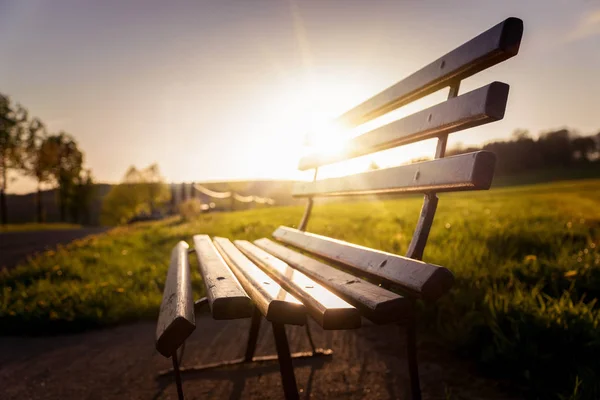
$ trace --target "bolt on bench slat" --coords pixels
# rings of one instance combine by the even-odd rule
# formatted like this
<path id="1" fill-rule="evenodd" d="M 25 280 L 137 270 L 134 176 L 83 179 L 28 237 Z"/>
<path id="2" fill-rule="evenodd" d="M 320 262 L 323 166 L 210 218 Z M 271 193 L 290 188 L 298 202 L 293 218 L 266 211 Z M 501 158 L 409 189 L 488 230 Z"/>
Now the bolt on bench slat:
<path id="1" fill-rule="evenodd" d="M 348 302 L 358 308 L 365 317 L 376 323 L 384 323 L 402 320 L 410 308 L 411 300 L 373 284 L 346 272 L 337 269 L 278 244 L 266 238 L 254 241 L 257 246 L 324 285 Z"/>
<path id="2" fill-rule="evenodd" d="M 281 226 L 273 234 L 275 239 L 352 268 L 359 272 L 398 285 L 410 293 L 428 300 L 435 300 L 448 291 L 453 284 L 454 276 L 449 270 L 443 267 L 365 247 L 327 237 L 300 231 L 292 228 Z"/>
<path id="3" fill-rule="evenodd" d="M 189 264 L 187 252 L 189 247 L 186 242 L 181 241 L 175 247 L 172 252 L 159 315 L 156 334 L 156 348 L 164 357 L 170 357 L 183 343 L 195 329 L 194 301 L 191 284 Z"/>
<path id="4" fill-rule="evenodd" d="M 459 96 L 392 122 L 358 136 L 347 141 L 341 151 L 334 154 L 320 153 L 311 154 L 301 159 L 298 168 L 304 170 L 321 166 L 420 141 L 500 120 L 504 117 L 509 89 L 507 84 L 499 82 L 494 82 L 488 85 Z"/>
<path id="5" fill-rule="evenodd" d="M 487 151 L 476 152 L 440 159 L 367 172 L 343 177 L 326 179 L 310 182 L 299 182 L 294 185 L 293 192 L 294 197 L 331 196 L 358 195 L 371 194 L 428 192 L 426 191 L 445 192 L 475 190 L 486 190 L 490 187 L 493 177 L 495 162 L 495 155 Z"/>
<path id="6" fill-rule="evenodd" d="M 251 260 L 268 274 L 306 306 L 308 312 L 323 329 L 351 329 L 360 327 L 361 323 L 360 313 L 357 309 L 318 283 L 314 281 L 299 271 L 294 269 L 287 264 L 247 241 L 238 240 L 233 243 Z"/>
<path id="7" fill-rule="evenodd" d="M 306 323 L 306 307 L 294 297 L 286 291 L 262 270 L 255 265 L 235 247 L 231 241 L 225 238 L 215 237 L 213 240 L 216 247 L 226 261 L 246 292 L 248 293 L 255 304 L 268 321 L 284 324 L 303 325 Z"/>
<path id="8" fill-rule="evenodd" d="M 213 318 L 218 320 L 229 319 L 248 318 L 252 316 L 253 306 L 252 302 L 227 264 L 219 253 L 208 235 L 195 235 L 193 238 L 195 250 L 198 258 L 199 269 L 205 285 L 208 301 Z"/>

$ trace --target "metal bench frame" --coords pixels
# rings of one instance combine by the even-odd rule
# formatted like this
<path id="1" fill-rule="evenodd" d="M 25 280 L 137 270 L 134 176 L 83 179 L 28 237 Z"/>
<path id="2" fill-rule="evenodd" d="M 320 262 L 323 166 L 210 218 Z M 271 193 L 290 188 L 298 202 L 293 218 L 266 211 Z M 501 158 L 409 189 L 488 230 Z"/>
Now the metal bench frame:
<path id="1" fill-rule="evenodd" d="M 314 169 L 313 183 L 299 184 L 295 189 L 296 195 L 307 197 L 307 206 L 298 227 L 298 232 L 305 232 L 312 212 L 315 196 L 378 193 L 424 192 L 423 206 L 405 258 L 421 261 L 438 203 L 437 193 L 443 191 L 470 190 L 484 190 L 489 188 L 493 174 L 494 158 L 486 154 L 441 160 L 445 157 L 448 134 L 504 118 L 508 85 L 495 83 L 465 94 L 452 106 L 447 102 L 423 110 L 403 119 L 401 128 L 407 132 L 395 133 L 394 140 L 389 139 L 394 123 L 378 128 L 351 140 L 344 154 L 319 154 L 303 158 L 300 163 L 300 170 Z M 345 113 L 336 121 L 354 127 L 441 89 L 449 86 L 448 101 L 457 98 L 462 80 L 516 55 L 519 49 L 523 30 L 522 20 L 509 18 L 401 81 Z M 332 355 L 332 350 L 316 348 L 308 324 L 304 325 L 311 351 L 291 354 L 283 323 L 272 322 L 277 355 L 256 357 L 255 352 L 262 316 L 257 306 L 251 313 L 251 323 L 244 357 L 234 360 L 185 368 L 181 366 L 186 341 L 179 350 L 157 343 L 157 347 L 162 354 L 173 358 L 173 370 L 163 371 L 163 375 L 174 373 L 180 400 L 183 396 L 180 373 L 188 371 L 198 371 L 246 363 L 263 362 L 278 360 L 286 399 L 298 399 L 298 393 L 292 362 L 293 358 L 327 357 Z M 388 184 L 390 176 L 398 172 L 392 171 L 377 183 L 357 184 L 358 178 L 336 178 L 317 182 L 318 169 L 323 165 L 429 138 L 438 138 L 434 162 L 416 164 L 414 171 L 408 166 L 398 168 L 407 179 L 395 179 L 393 187 Z M 417 354 L 416 302 L 418 298 L 427 299 L 417 294 L 408 301 L 409 307 L 402 322 L 406 329 L 407 358 L 412 399 L 421 399 Z M 178 311 L 173 311 L 182 324 L 183 336 L 189 335 L 188 330 L 194 322 L 194 315 L 210 300 L 205 297 L 195 302 L 193 308 L 181 304 Z M 486 174 L 455 178 L 450 177 L 440 183 L 430 177 L 444 165 L 452 165 L 455 171 L 469 170 L 476 171 L 476 162 Z M 185 266 L 167 277 L 172 281 L 177 280 L 180 291 L 190 290 L 189 273 L 182 272 Z M 284 227 L 273 235 L 283 243 L 296 245 L 292 240 L 283 238 Z M 388 288 L 392 286 L 386 276 L 378 275 L 383 286 Z M 317 254 L 333 261 L 340 261 L 331 254 Z M 165 299 L 173 292 L 165 289 Z M 187 262 L 187 255 L 184 262 L 175 257 L 175 263 Z M 418 182 L 423 172 L 425 182 Z M 186 249 L 176 248 L 180 255 Z M 437 116 L 432 122 L 432 114 Z M 456 116 L 462 112 L 465 116 Z"/>

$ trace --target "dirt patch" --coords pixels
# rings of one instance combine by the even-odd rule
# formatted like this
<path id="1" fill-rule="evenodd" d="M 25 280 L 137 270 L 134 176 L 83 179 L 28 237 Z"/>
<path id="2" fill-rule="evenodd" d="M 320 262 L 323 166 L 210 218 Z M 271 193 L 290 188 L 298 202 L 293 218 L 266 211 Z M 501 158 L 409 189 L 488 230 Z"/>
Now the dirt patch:
<path id="1" fill-rule="evenodd" d="M 171 367 L 171 361 L 158 354 L 154 347 L 155 323 L 140 323 L 131 325 L 81 334 L 42 338 L 25 338 L 7 337 L 0 339 L 0 386 L 4 399 L 177 399 L 172 377 L 160 378 L 158 372 Z M 405 344 L 403 330 L 397 325 L 381 326 L 368 325 L 358 330 L 344 331 L 324 331 L 311 322 L 315 344 L 335 350 L 332 358 L 295 361 L 295 374 L 302 399 L 409 399 L 408 376 L 405 360 Z M 458 362 L 443 350 L 430 343 L 420 343 L 420 371 L 424 399 L 515 399 L 519 397 L 504 393 L 499 383 L 479 377 L 469 364 Z M 183 375 L 186 399 L 282 399 L 283 393 L 277 363 L 240 366 Z M 238 358 L 243 354 L 250 320 L 214 321 L 207 315 L 198 317 L 196 330 L 189 340 L 183 362 L 184 366 Z M 303 327 L 286 327 L 291 351 L 307 351 L 309 347 Z M 275 350 L 270 325 L 263 320 L 256 355 L 274 354 Z"/>

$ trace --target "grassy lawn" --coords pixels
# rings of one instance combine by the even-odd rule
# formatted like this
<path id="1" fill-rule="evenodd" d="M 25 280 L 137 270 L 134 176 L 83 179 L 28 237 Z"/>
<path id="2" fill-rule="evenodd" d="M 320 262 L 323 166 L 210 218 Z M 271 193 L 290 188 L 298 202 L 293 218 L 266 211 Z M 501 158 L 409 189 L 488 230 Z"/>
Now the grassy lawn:
<path id="1" fill-rule="evenodd" d="M 515 380 L 530 388 L 534 398 L 548 398 L 557 393 L 573 395 L 576 391 L 581 398 L 600 398 L 600 309 L 595 300 L 600 291 L 600 180 L 584 180 L 498 189 L 485 192 L 440 195 L 441 199 L 424 259 L 449 268 L 456 274 L 456 284 L 451 293 L 433 305 L 423 305 L 422 326 L 462 354 L 476 360 L 486 370 Z M 192 234 L 199 233 L 251 240 L 267 236 L 279 225 L 297 225 L 303 211 L 300 206 L 204 215 L 188 223 L 174 219 L 119 228 L 104 234 L 77 241 L 56 251 L 47 252 L 12 270 L 0 272 L 0 334 L 44 334 L 57 331 L 69 331 L 145 318 L 155 318 L 160 302 L 170 251 L 178 240 L 191 241 Z M 372 202 L 330 203 L 316 206 L 309 227 L 309 231 L 400 254 L 406 252 L 421 206 L 421 198 Z M 197 297 L 203 295 L 200 277 L 195 267 L 192 274 Z"/>
<path id="2" fill-rule="evenodd" d="M 57 230 L 61 230 L 78 229 L 82 226 L 77 224 L 61 223 L 25 223 L 23 224 L 14 224 L 0 225 L 0 233 L 5 232 L 13 232 L 34 231 Z"/>

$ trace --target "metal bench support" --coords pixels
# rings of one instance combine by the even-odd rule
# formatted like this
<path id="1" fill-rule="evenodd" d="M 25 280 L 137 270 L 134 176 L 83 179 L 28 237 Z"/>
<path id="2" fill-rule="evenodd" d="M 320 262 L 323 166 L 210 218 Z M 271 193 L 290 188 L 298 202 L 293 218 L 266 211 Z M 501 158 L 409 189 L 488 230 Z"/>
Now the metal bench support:
<path id="1" fill-rule="evenodd" d="M 250 331 L 249 332 L 247 346 L 244 359 L 247 362 L 251 362 L 254 356 L 255 351 L 258 338 L 258 334 L 260 329 L 261 321 L 262 317 L 259 310 L 255 308 L 253 315 L 251 319 Z"/>
<path id="2" fill-rule="evenodd" d="M 279 363 L 283 387 L 286 400 L 292 400 L 299 399 L 297 386 L 288 342 L 284 324 L 272 323 L 272 327 Z"/>
<path id="3" fill-rule="evenodd" d="M 421 400 L 421 393 L 419 375 L 418 369 L 417 350 L 416 316 L 416 308 L 414 302 L 407 320 L 406 331 L 407 357 L 409 371 L 411 392 L 411 396 L 413 400 Z"/>
<path id="4" fill-rule="evenodd" d="M 183 400 L 183 392 L 181 380 L 181 374 L 197 372 L 249 363 L 258 363 L 279 361 L 283 387 L 286 399 L 298 399 L 298 392 L 293 368 L 292 359 L 305 359 L 325 357 L 330 357 L 334 352 L 329 349 L 315 348 L 308 326 L 306 325 L 307 333 L 312 351 L 291 353 L 289 347 L 284 325 L 272 323 L 273 332 L 277 353 L 276 355 L 254 356 L 261 324 L 262 316 L 259 310 L 255 309 L 251 321 L 246 350 L 243 358 L 207 364 L 185 367 L 181 366 L 185 348 L 185 342 L 177 352 L 172 356 L 173 362 L 173 368 L 159 372 L 160 377 L 174 374 L 179 398 Z M 204 305 L 208 304 L 207 298 L 201 298 L 195 302 L 195 313 L 199 313 Z"/>

